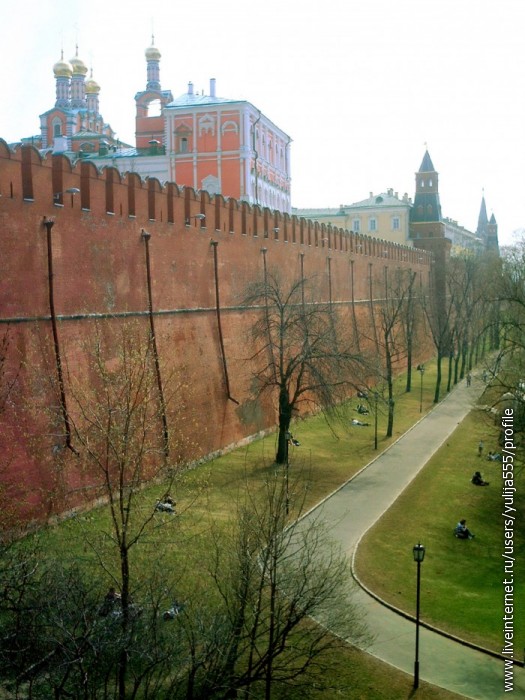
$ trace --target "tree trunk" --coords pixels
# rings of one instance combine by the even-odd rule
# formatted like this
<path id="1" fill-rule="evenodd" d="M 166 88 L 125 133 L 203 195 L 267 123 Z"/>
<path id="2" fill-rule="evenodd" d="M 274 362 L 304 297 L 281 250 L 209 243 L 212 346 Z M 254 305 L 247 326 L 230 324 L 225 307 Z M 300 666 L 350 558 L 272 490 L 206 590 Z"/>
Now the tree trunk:
<path id="1" fill-rule="evenodd" d="M 405 388 L 406 393 L 411 393 L 412 375 L 412 344 L 411 337 L 409 341 L 407 338 L 407 371 L 406 390 Z"/>
<path id="2" fill-rule="evenodd" d="M 126 541 L 125 531 L 122 536 L 123 537 L 120 548 L 121 584 L 122 582 L 121 596 L 122 618 L 122 625 L 124 641 L 126 637 L 129 625 L 130 606 L 129 591 L 130 576 L 129 565 L 129 553 Z M 118 694 L 119 700 L 126 700 L 126 691 L 127 669 L 128 655 L 127 642 L 125 641 L 124 648 L 121 650 L 118 663 Z"/>
<path id="3" fill-rule="evenodd" d="M 452 382 L 452 375 L 453 361 L 454 357 L 452 351 L 449 355 L 448 362 L 448 369 L 447 388 L 447 392 L 448 394 L 451 390 Z"/>
<path id="4" fill-rule="evenodd" d="M 454 387 L 459 381 L 459 363 L 461 359 L 461 353 L 460 355 L 459 351 L 454 360 Z"/>
<path id="5" fill-rule="evenodd" d="M 440 391 L 442 376 L 442 358 L 441 351 L 438 351 L 437 360 L 437 368 L 436 383 L 435 388 L 434 403 L 438 403 L 440 396 Z"/>
<path id="6" fill-rule="evenodd" d="M 277 454 L 276 455 L 275 462 L 281 465 L 286 463 L 287 459 L 287 448 L 288 436 L 291 420 L 292 408 L 290 404 L 287 391 L 285 387 L 281 387 L 279 399 L 279 428 Z"/>
<path id="7" fill-rule="evenodd" d="M 395 405 L 393 393 L 393 375 L 392 358 L 390 348 L 387 341 L 385 344 L 386 366 L 388 394 L 388 417 L 386 437 L 392 437 L 393 433 L 394 413 L 394 409 Z"/>

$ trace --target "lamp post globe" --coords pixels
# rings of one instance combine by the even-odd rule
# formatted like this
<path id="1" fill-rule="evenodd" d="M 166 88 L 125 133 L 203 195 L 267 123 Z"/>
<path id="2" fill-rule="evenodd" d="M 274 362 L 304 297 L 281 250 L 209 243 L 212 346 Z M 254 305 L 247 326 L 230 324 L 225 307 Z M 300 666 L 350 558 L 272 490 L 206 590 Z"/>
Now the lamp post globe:
<path id="1" fill-rule="evenodd" d="M 425 547 L 420 543 L 419 543 L 413 547 L 413 558 L 417 565 L 417 580 L 416 603 L 416 638 L 415 653 L 414 676 L 414 689 L 417 689 L 419 685 L 419 632 L 420 610 L 420 573 L 421 563 L 423 562 L 425 554 Z"/>

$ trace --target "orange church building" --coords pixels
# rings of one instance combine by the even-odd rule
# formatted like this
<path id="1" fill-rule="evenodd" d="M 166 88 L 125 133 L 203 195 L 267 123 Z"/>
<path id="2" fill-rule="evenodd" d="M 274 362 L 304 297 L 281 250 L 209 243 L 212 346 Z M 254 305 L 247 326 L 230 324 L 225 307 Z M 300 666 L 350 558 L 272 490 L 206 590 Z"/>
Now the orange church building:
<path id="1" fill-rule="evenodd" d="M 86 80 L 87 68 L 77 55 L 68 62 L 61 59 L 54 67 L 57 100 L 54 107 L 41 115 L 40 148 L 95 162 L 99 168 L 110 166 L 116 167 L 121 173 L 134 172 L 144 177 L 156 177 L 162 184 L 169 182 L 263 206 L 286 213 L 291 213 L 290 137 L 248 101 L 217 96 L 215 79 L 210 80 L 209 94 L 197 93 L 190 81 L 185 93 L 174 99 L 171 91 L 162 89 L 160 79 L 160 52 L 153 42 L 146 50 L 146 86 L 135 95 L 136 115 L 135 148 L 119 142 L 110 126 L 104 122 L 99 112 L 99 86 L 92 77 Z"/>
<path id="2" fill-rule="evenodd" d="M 154 176 L 163 182 L 167 181 L 264 206 L 284 212 L 291 213 L 290 176 L 290 137 L 269 120 L 260 110 L 247 101 L 225 98 L 217 95 L 215 78 L 210 79 L 209 95 L 197 93 L 190 81 L 185 93 L 174 99 L 169 91 L 162 90 L 160 79 L 160 52 L 153 44 L 146 50 L 147 74 L 146 89 L 136 94 L 136 149 L 121 149 L 106 155 L 121 172 L 132 171 L 143 175 Z"/>

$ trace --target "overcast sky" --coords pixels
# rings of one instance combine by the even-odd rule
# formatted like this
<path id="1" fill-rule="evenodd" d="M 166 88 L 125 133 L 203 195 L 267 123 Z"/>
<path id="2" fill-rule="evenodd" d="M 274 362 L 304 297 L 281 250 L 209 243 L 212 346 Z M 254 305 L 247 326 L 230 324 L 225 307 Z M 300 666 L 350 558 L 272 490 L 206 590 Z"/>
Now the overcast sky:
<path id="1" fill-rule="evenodd" d="M 135 93 L 146 87 L 145 49 L 150 45 L 152 30 L 162 57 L 160 67 L 162 89 L 170 89 L 175 97 L 185 92 L 190 79 L 197 90 L 209 94 L 209 78 L 216 78 L 218 96 L 250 101 L 292 138 L 292 205 L 296 207 L 331 207 L 352 203 L 389 189 L 414 196 L 415 176 L 427 147 L 439 176 L 442 212 L 470 230 L 475 230 L 483 191 L 489 216 L 493 212 L 499 224 L 500 243 L 510 243 L 514 231 L 525 227 L 525 95 L 525 0 L 267 0 L 257 3 L 246 0 L 192 0 L 148 3 L 141 0 L 53 0 L 37 3 L 32 0 L 3 1 L 2 30 L 0 137 L 9 142 L 39 133 L 39 115 L 55 105 L 55 84 L 52 68 L 63 48 L 65 60 L 74 56 L 77 41 L 80 56 L 93 70 L 93 77 L 101 85 L 100 110 L 122 141 L 134 144 Z"/>

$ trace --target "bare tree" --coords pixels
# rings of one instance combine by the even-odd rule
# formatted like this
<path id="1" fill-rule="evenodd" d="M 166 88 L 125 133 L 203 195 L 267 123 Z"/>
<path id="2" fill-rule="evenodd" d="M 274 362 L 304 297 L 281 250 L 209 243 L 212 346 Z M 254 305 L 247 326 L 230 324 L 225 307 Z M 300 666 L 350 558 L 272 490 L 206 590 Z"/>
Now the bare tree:
<path id="1" fill-rule="evenodd" d="M 277 272 L 268 271 L 263 280 L 253 283 L 246 292 L 245 304 L 258 307 L 262 312 L 253 326 L 252 333 L 256 346 L 256 353 L 250 358 L 255 364 L 256 389 L 259 395 L 267 393 L 275 395 L 278 406 L 278 442 L 276 463 L 285 464 L 287 457 L 287 439 L 293 415 L 301 410 L 323 410 L 327 416 L 336 411 L 360 373 L 361 355 L 354 350 L 352 343 L 343 330 L 332 303 L 325 303 L 315 300 L 315 289 L 311 281 L 302 278 L 286 285 Z"/>
<path id="2" fill-rule="evenodd" d="M 91 482 L 98 482 L 98 492 L 109 504 L 110 526 L 104 537 L 92 544 L 99 562 L 114 585 L 118 595 L 119 621 L 123 637 L 130 642 L 122 645 L 117 664 L 118 697 L 122 700 L 126 697 L 129 654 L 137 612 L 132 593 L 140 572 L 133 573 L 131 553 L 148 531 L 155 527 L 159 504 L 144 501 L 143 487 L 154 479 L 163 478 L 165 497 L 160 499 L 165 506 L 173 505 L 166 501 L 177 469 L 169 462 L 164 423 L 166 401 L 159 402 L 157 377 L 150 336 L 143 335 L 138 326 L 124 325 L 117 336 L 105 342 L 103 333 L 98 334 L 83 348 L 90 368 L 90 377 L 69 376 L 72 433 L 79 453 L 80 465 Z M 118 558 L 118 570 L 113 567 L 115 550 Z M 110 544 L 102 547 L 101 540 Z"/>
<path id="3" fill-rule="evenodd" d="M 7 325 L 0 338 L 0 442 L 2 446 L 2 451 L 0 455 L 0 547 L 11 536 L 17 522 L 17 510 L 15 501 L 18 490 L 8 475 L 11 470 L 13 444 L 17 444 L 7 427 L 10 421 L 3 421 L 4 415 L 14 403 L 21 362 L 15 358 L 11 347 L 12 341 L 11 326 Z"/>
<path id="4" fill-rule="evenodd" d="M 399 268 L 392 270 L 385 266 L 382 279 L 383 298 L 375 312 L 375 326 L 373 340 L 378 350 L 370 364 L 369 373 L 376 387 L 369 389 L 375 396 L 375 408 L 377 412 L 377 400 L 380 396 L 387 410 L 387 422 L 386 437 L 391 437 L 393 433 L 395 406 L 394 381 L 397 369 L 408 354 L 408 343 L 410 343 L 410 353 L 412 353 L 414 338 L 414 310 L 413 289 L 414 277 L 411 271 L 406 271 Z"/>
<path id="5" fill-rule="evenodd" d="M 487 370 L 487 375 L 500 390 L 496 408 L 500 410 L 505 407 L 513 409 L 513 428 L 516 434 L 525 434 L 525 241 L 522 240 L 515 245 L 503 251 L 500 274 L 495 276 L 497 282 L 493 285 L 494 303 L 498 310 L 497 327 L 491 331 L 493 339 L 500 332 L 502 336 L 501 346 L 496 361 Z M 524 446 L 523 440 L 516 440 L 522 451 Z"/>
<path id="6" fill-rule="evenodd" d="M 429 290 L 428 294 L 422 297 L 423 306 L 428 326 L 436 351 L 436 381 L 434 395 L 434 403 L 439 403 L 443 373 L 443 360 L 449 356 L 451 344 L 451 318 L 454 312 L 455 300 L 454 296 L 449 294 L 442 295 L 437 293 L 437 289 L 434 284 Z"/>
<path id="7" fill-rule="evenodd" d="M 214 585 L 205 584 L 210 597 L 218 595 L 214 619 L 206 626 L 213 634 L 204 633 L 205 642 L 191 645 L 200 652 L 192 656 L 191 676 L 193 697 L 221 699 L 259 695 L 269 699 L 274 688 L 294 682 L 308 688 L 319 667 L 329 668 L 332 651 L 342 644 L 337 635 L 348 637 L 351 629 L 366 639 L 366 631 L 350 599 L 348 561 L 330 540 L 323 525 L 314 519 L 304 523 L 299 520 L 287 527 L 287 494 L 282 479 L 272 475 L 259 492 L 249 491 L 239 503 L 237 515 L 226 531 L 223 524 L 217 530 L 209 571 Z M 195 619 L 202 620 L 193 608 L 180 623 L 189 627 L 188 638 L 195 640 Z"/>
<path id="8" fill-rule="evenodd" d="M 405 390 L 407 393 L 411 392 L 412 386 L 413 352 L 417 336 L 418 322 L 420 319 L 420 300 L 416 292 L 416 284 L 417 273 L 408 269 L 407 276 L 406 303 L 402 321 L 404 330 L 406 350 L 406 385 Z"/>

